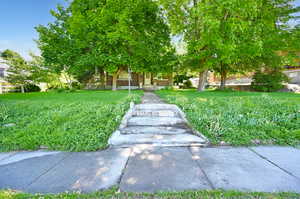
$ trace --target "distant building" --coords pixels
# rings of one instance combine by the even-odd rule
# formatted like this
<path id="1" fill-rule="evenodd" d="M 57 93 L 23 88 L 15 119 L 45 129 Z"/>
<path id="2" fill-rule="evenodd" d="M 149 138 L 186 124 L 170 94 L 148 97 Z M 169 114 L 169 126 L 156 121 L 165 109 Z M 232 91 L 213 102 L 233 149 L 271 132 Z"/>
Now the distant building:
<path id="1" fill-rule="evenodd" d="M 296 66 L 288 66 L 284 67 L 287 69 L 283 72 L 289 77 L 290 82 L 289 80 L 289 83 L 294 84 L 299 84 L 300 86 L 300 63 L 298 67 Z"/>
<path id="2" fill-rule="evenodd" d="M 10 67 L 6 64 L 5 60 L 4 60 L 0 58 L 0 94 L 5 93 L 13 89 L 15 87 L 13 86 L 6 81 L 5 82 L 5 78 L 7 75 L 7 69 Z"/>
<path id="3" fill-rule="evenodd" d="M 140 73 L 132 72 L 131 74 L 131 78 L 130 85 L 132 89 L 137 89 L 154 90 L 161 89 L 171 85 L 173 80 L 171 79 L 169 74 L 163 75 L 154 75 L 151 73 Z M 118 74 L 117 81 L 117 89 L 128 89 L 129 85 L 128 78 L 129 78 L 129 74 L 127 70 L 123 70 Z M 86 84 L 86 89 L 96 89 L 99 85 L 99 83 L 100 77 L 93 77 L 93 78 L 89 80 Z M 104 73 L 105 89 L 111 89 L 113 84 L 113 77 L 108 73 Z"/>

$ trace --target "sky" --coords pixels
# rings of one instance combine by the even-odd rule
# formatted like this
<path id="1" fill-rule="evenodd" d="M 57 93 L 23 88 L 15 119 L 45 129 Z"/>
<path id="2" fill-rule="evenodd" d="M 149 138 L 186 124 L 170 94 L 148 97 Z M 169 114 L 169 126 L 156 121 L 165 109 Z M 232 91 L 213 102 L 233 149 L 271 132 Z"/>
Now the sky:
<path id="1" fill-rule="evenodd" d="M 39 51 L 36 44 L 34 40 L 38 38 L 38 35 L 35 30 L 34 27 L 38 26 L 39 24 L 46 25 L 54 20 L 50 13 L 50 9 L 55 9 L 57 4 L 61 4 L 66 5 L 65 0 L 0 0 L 0 51 L 7 49 L 13 50 L 19 53 L 26 59 L 30 59 L 29 52 L 32 52 L 39 55 Z M 296 0 L 296 5 L 300 6 L 300 0 Z"/>
<path id="2" fill-rule="evenodd" d="M 38 38 L 38 35 L 34 28 L 40 24 L 45 25 L 55 20 L 50 13 L 50 9 L 55 9 L 58 3 L 65 5 L 66 4 L 65 0 L 0 0 L 0 51 L 7 49 L 13 50 L 21 54 L 25 59 L 29 59 L 29 51 L 39 55 L 39 51 L 36 44 L 34 40 Z"/>

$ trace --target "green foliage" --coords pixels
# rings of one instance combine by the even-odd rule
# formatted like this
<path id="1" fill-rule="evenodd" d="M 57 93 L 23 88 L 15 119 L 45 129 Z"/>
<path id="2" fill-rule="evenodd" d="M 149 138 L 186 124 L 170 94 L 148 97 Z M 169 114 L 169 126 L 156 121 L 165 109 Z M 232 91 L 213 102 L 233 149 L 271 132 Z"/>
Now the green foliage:
<path id="1" fill-rule="evenodd" d="M 75 89 L 82 89 L 82 85 L 78 82 L 72 82 L 72 88 Z"/>
<path id="2" fill-rule="evenodd" d="M 54 81 L 58 81 L 59 77 L 45 66 L 45 61 L 43 57 L 39 56 L 37 56 L 31 53 L 30 55 L 32 59 L 31 61 L 27 62 L 29 69 L 28 73 L 30 74 L 29 79 L 33 82 L 37 84 L 42 82 L 45 83 L 51 83 Z"/>
<path id="3" fill-rule="evenodd" d="M 8 73 L 8 77 L 7 75 L 6 80 L 12 84 L 17 86 L 18 87 L 24 87 L 26 84 L 28 88 L 34 84 L 36 84 L 42 82 L 48 82 L 46 83 L 52 82 L 54 78 L 55 80 L 55 75 L 49 71 L 45 66 L 44 68 L 44 60 L 42 57 L 31 54 L 29 55 L 33 58 L 32 59 L 31 61 L 26 61 L 17 53 L 13 51 L 9 50 L 4 50 L 6 51 L 2 52 L 1 57 L 7 62 L 5 62 L 9 67 L 7 71 Z M 30 89 L 24 90 L 28 92 L 32 89 Z M 35 91 L 37 91 L 37 88 L 35 88 Z"/>
<path id="4" fill-rule="evenodd" d="M 270 92 L 278 91 L 284 87 L 283 83 L 288 82 L 288 78 L 285 74 L 280 71 L 276 70 L 270 70 L 272 71 L 268 71 L 264 72 L 258 71 L 254 74 L 252 83 L 251 84 L 251 88 L 257 91 Z"/>
<path id="5" fill-rule="evenodd" d="M 36 86 L 38 85 L 32 84 L 28 84 L 24 85 L 24 88 L 26 92 L 40 92 L 41 91 L 40 87 Z"/>
<path id="6" fill-rule="evenodd" d="M 236 0 L 209 1 L 205 0 L 182 0 L 178 1 L 166 0 L 159 0 L 165 9 L 174 34 L 178 34 L 184 37 L 187 46 L 186 63 L 190 68 L 199 71 L 203 71 L 207 69 L 212 69 L 221 74 L 224 85 L 226 77 L 229 73 L 238 73 L 248 71 L 252 71 L 263 66 L 277 67 L 283 64 L 283 58 L 277 54 L 281 50 L 286 50 L 291 39 L 289 32 L 288 20 L 295 18 L 292 14 L 300 10 L 298 8 L 294 9 L 292 5 L 295 0 L 280 0 L 264 1 L 250 0 L 246 1 Z M 298 45 L 297 39 L 294 39 L 294 46 Z"/>
<path id="7" fill-rule="evenodd" d="M 137 91 L 130 98 L 127 91 L 120 91 L 116 93 L 109 91 L 76 91 L 78 92 L 58 93 L 54 92 L 46 93 L 8 94 L 0 95 L 0 151 L 31 150 L 36 150 L 42 147 L 46 147 L 50 150 L 77 151 L 93 151 L 107 147 L 107 141 L 111 134 L 118 126 L 125 112 L 129 107 L 129 103 L 131 100 L 138 102 L 142 93 Z M 4 124 L 15 124 L 15 126 L 5 128 Z"/>
<path id="8" fill-rule="evenodd" d="M 18 53 L 8 49 L 4 50 L 0 55 L 0 57 L 1 57 L 6 60 L 13 59 L 11 58 L 19 59 L 23 59 Z"/>
<path id="9" fill-rule="evenodd" d="M 174 76 L 174 84 L 178 84 L 176 85 L 184 83 L 184 81 L 188 80 L 193 76 L 188 76 L 187 73 L 183 73 L 185 74 L 178 74 Z"/>
<path id="10" fill-rule="evenodd" d="M 26 61 L 17 53 L 13 51 L 9 50 L 5 50 L 1 55 L 2 58 L 5 59 L 6 63 L 9 67 L 7 70 L 9 76 L 5 77 L 6 80 L 14 85 L 23 85 L 30 82 L 30 67 Z"/>
<path id="11" fill-rule="evenodd" d="M 287 46 L 287 50 L 286 48 L 285 53 L 287 53 L 285 57 L 285 65 L 294 66 L 299 66 L 300 54 L 300 47 L 299 43 L 300 33 L 300 24 L 299 24 L 296 26 L 291 30 L 290 29 L 289 39 L 286 40 Z M 300 13 L 300 9 L 299 7 L 299 11 Z"/>
<path id="12" fill-rule="evenodd" d="M 185 80 L 187 81 L 184 81 L 183 85 L 185 89 L 192 88 L 193 86 L 191 81 L 189 80 Z"/>
<path id="13" fill-rule="evenodd" d="M 300 145 L 299 134 L 300 112 L 300 95 L 289 93 L 270 93 L 232 92 L 206 92 L 200 93 L 193 91 L 173 92 L 175 91 L 159 91 L 158 94 L 170 103 L 178 104 L 186 114 L 188 119 L 194 128 L 205 135 L 214 144 L 218 144 L 222 141 L 229 144 L 236 145 L 271 144 L 288 145 Z"/>
<path id="14" fill-rule="evenodd" d="M 64 86 L 66 87 L 62 87 L 54 88 L 49 89 L 49 92 L 62 93 L 70 93 L 74 92 L 79 91 L 76 87 L 73 87 L 71 88 L 66 85 Z"/>
<path id="15" fill-rule="evenodd" d="M 173 59 L 173 52 L 171 47 L 168 27 L 162 16 L 162 11 L 156 3 L 150 0 L 110 0 L 106 1 L 102 0 L 97 1 L 85 0 L 73 0 L 68 8 L 58 6 L 57 11 L 52 11 L 52 15 L 56 18 L 55 22 L 51 23 L 47 26 L 40 26 L 36 28 L 39 34 L 39 39 L 38 43 L 44 58 L 49 68 L 53 68 L 54 71 L 59 72 L 64 71 L 82 80 L 90 76 L 95 67 L 106 71 L 110 73 L 115 73 L 130 66 L 133 71 L 139 72 L 144 71 L 155 72 L 170 71 L 169 61 Z"/>

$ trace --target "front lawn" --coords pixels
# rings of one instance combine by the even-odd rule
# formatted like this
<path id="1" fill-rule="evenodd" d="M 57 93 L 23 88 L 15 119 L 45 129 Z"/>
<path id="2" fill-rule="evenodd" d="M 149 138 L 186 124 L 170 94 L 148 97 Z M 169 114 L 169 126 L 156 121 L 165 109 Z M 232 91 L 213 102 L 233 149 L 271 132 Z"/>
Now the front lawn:
<path id="1" fill-rule="evenodd" d="M 142 94 L 140 91 L 135 91 L 132 97 L 128 97 L 128 91 L 119 91 L 115 92 L 109 91 L 79 91 L 71 93 L 40 93 L 10 94 L 0 95 L 0 151 L 25 150 L 47 149 L 52 150 L 75 151 L 93 151 L 107 147 L 107 141 L 111 134 L 118 126 L 124 114 L 129 107 L 130 100 L 139 101 Z"/>
<path id="2" fill-rule="evenodd" d="M 184 91 L 171 91 L 163 90 L 156 93 L 170 103 L 178 104 L 186 114 L 188 119 L 193 127 L 208 137 L 212 144 L 250 145 L 267 144 L 290 145 L 300 145 L 300 95 L 291 93 L 267 93 L 245 92 L 229 92 L 213 91 L 199 92 L 190 90 Z"/>

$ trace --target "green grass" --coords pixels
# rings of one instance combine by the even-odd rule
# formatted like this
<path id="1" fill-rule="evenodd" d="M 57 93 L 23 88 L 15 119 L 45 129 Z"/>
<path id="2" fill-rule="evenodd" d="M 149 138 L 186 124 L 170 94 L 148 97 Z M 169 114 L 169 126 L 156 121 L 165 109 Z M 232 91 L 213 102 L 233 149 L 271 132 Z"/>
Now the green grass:
<path id="1" fill-rule="evenodd" d="M 216 190 L 210 191 L 195 191 L 173 192 L 163 192 L 154 194 L 140 193 L 128 193 L 118 192 L 118 188 L 113 188 L 105 191 L 88 194 L 73 193 L 53 194 L 47 194 L 43 195 L 37 194 L 33 195 L 24 193 L 20 193 L 8 190 L 0 191 L 0 199 L 47 199 L 101 199 L 105 198 L 118 199 L 300 199 L 300 194 L 292 193 L 267 193 L 255 192 L 249 193 L 245 192 L 229 191 Z"/>
<path id="2" fill-rule="evenodd" d="M 109 91 L 79 91 L 71 93 L 38 93 L 10 94 L 0 95 L 0 151 L 25 150 L 35 150 L 41 148 L 47 148 L 51 150 L 76 151 L 93 151 L 107 147 L 107 141 L 112 132 L 117 128 L 124 114 L 129 107 L 130 100 L 139 101 L 143 92 L 137 91 L 129 98 L 127 91 L 119 91 L 115 92 Z M 9 127 L 4 126 L 8 124 L 15 124 L 15 126 Z"/>
<path id="3" fill-rule="evenodd" d="M 188 119 L 193 127 L 209 138 L 212 143 L 217 145 L 221 143 L 225 143 L 233 145 L 251 145 L 266 144 L 289 145 L 300 145 L 300 95 L 291 93 L 268 93 L 246 92 L 229 92 L 213 91 L 199 92 L 190 90 L 184 91 L 171 91 L 163 90 L 156 93 L 170 103 L 178 104 L 186 114 Z"/>

